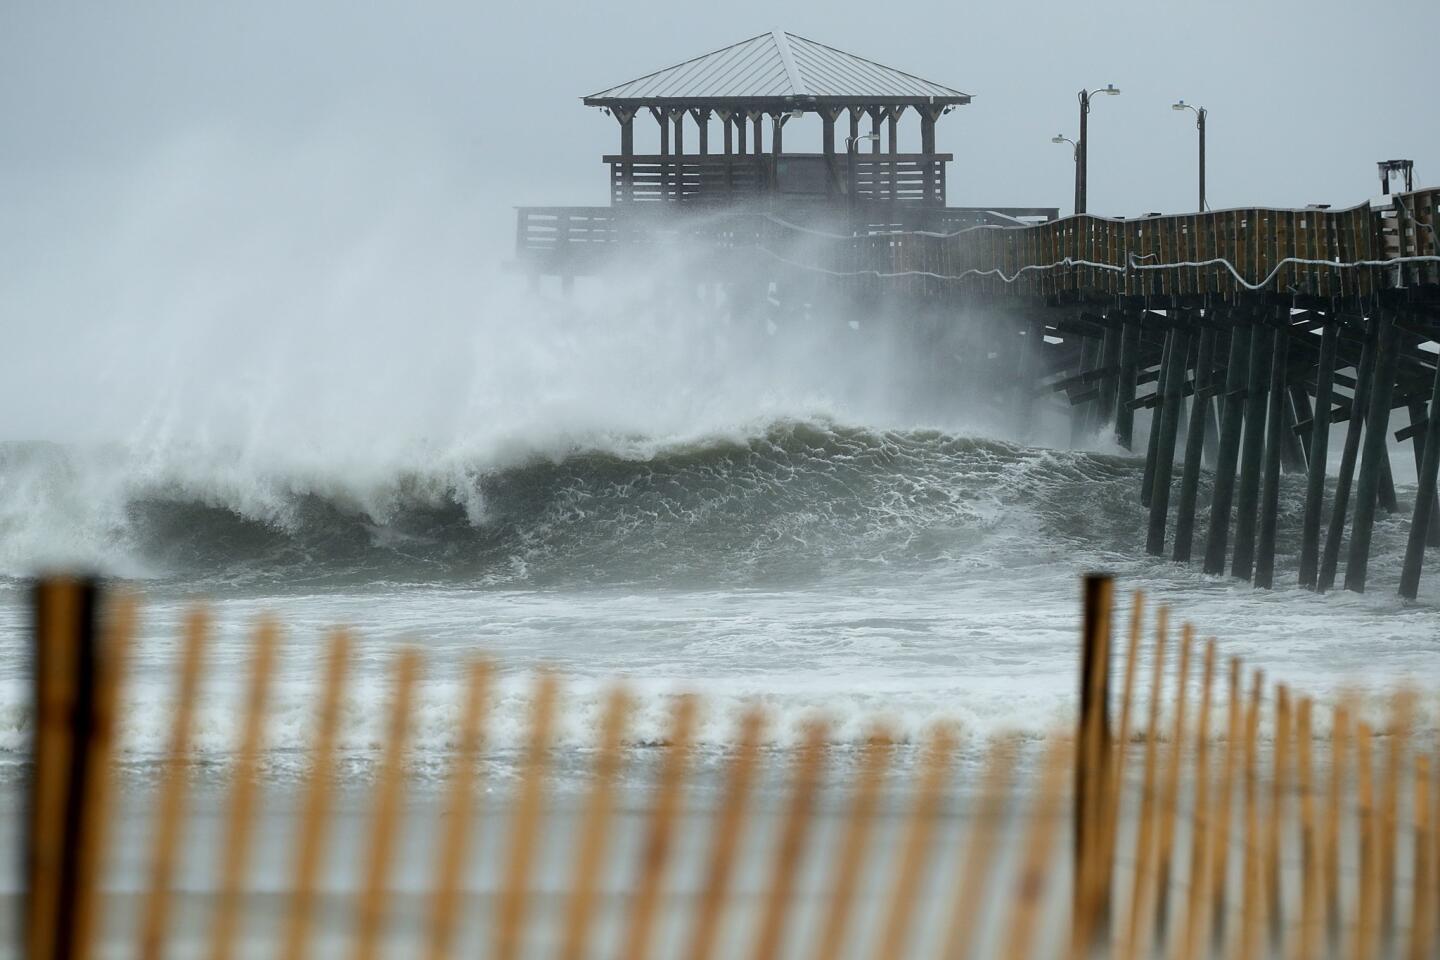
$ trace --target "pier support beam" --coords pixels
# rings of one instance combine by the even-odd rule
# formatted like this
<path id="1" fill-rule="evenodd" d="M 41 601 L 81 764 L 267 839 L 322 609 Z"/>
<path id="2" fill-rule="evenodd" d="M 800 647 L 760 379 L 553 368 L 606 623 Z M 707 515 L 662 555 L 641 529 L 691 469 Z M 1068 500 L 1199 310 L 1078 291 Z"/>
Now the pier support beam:
<path id="1" fill-rule="evenodd" d="M 1389 311 L 1382 311 L 1378 318 L 1374 370 L 1363 447 L 1363 455 L 1357 489 L 1352 535 L 1347 560 L 1345 589 L 1364 593 L 1368 571 L 1368 562 L 1375 514 L 1379 493 L 1381 459 L 1389 459 L 1386 445 L 1398 356 L 1395 327 Z"/>
<path id="2" fill-rule="evenodd" d="M 1418 397 L 1412 397 L 1408 403 L 1411 425 L 1421 424 L 1422 428 L 1412 434 L 1412 440 L 1417 473 L 1417 479 L 1423 467 L 1423 458 L 1426 440 L 1426 430 L 1428 426 L 1428 420 L 1425 401 Z M 1426 546 L 1440 546 L 1440 502 L 1432 502 L 1426 540 Z"/>
<path id="3" fill-rule="evenodd" d="M 1248 379 L 1248 365 L 1249 345 L 1253 331 L 1249 326 L 1236 323 L 1231 332 L 1214 485 L 1211 504 L 1204 570 L 1208 574 L 1217 575 L 1224 572 L 1229 538 L 1229 531 L 1243 421 L 1245 385 Z"/>
<path id="4" fill-rule="evenodd" d="M 1176 441 L 1182 405 L 1185 365 L 1188 349 L 1189 331 L 1182 326 L 1174 326 L 1167 334 L 1167 359 L 1160 405 L 1155 410 L 1158 433 L 1147 539 L 1147 554 L 1163 555 Z"/>
<path id="5" fill-rule="evenodd" d="M 1270 332 L 1258 319 L 1251 340 L 1246 395 L 1244 431 L 1237 496 L 1237 509 L 1235 542 L 1231 572 L 1237 578 L 1250 580 L 1253 572 L 1256 537 L 1256 528 L 1267 406 L 1267 385 L 1272 339 Z"/>
<path id="6" fill-rule="evenodd" d="M 1146 458 L 1142 476 L 1141 505 L 1148 508 L 1152 502 L 1154 486 L 1155 469 L 1160 439 L 1160 414 L 1166 388 L 1171 357 L 1174 347 L 1174 338 L 1168 332 L 1163 343 L 1160 361 L 1157 369 L 1154 402 L 1150 408 L 1150 419 Z"/>
<path id="7" fill-rule="evenodd" d="M 1424 432 L 1423 451 L 1417 475 L 1417 487 L 1414 509 L 1402 571 L 1399 593 L 1402 597 L 1413 600 L 1417 596 L 1428 533 L 1437 516 L 1435 501 L 1437 489 L 1437 474 L 1440 470 L 1440 365 L 1437 366 Z"/>
<path id="8" fill-rule="evenodd" d="M 1345 522 L 1369 397 L 1374 361 L 1374 317 L 1367 324 L 1365 338 L 1359 362 L 1355 370 L 1356 385 L 1353 391 L 1347 430 L 1336 480 L 1335 500 L 1333 504 L 1317 581 L 1317 591 L 1324 592 L 1332 587 L 1337 573 L 1338 559 L 1345 528 Z"/>
<path id="9" fill-rule="evenodd" d="M 1118 443 L 1127 450 L 1133 450 L 1133 434 L 1134 410 L 1128 405 L 1135 399 L 1140 339 L 1140 328 L 1138 318 L 1128 315 L 1124 320 L 1120 336 L 1116 399 L 1115 436 Z"/>
<path id="10" fill-rule="evenodd" d="M 1213 361 L 1218 332 L 1208 325 L 1200 334 L 1194 381 L 1195 391 L 1190 410 L 1189 426 L 1186 439 L 1173 557 L 1177 562 L 1187 562 L 1191 559 L 1195 513 L 1207 420 L 1211 402 L 1209 397 L 1214 365 Z"/>
<path id="11" fill-rule="evenodd" d="M 1266 439 L 1264 453 L 1259 537 L 1254 572 L 1255 587 L 1269 589 L 1273 588 L 1275 543 L 1277 530 L 1281 460 L 1287 432 L 1293 437 L 1288 418 L 1284 416 L 1286 400 L 1286 380 L 1289 338 L 1288 330 L 1283 326 L 1274 331 L 1272 344 Z"/>
<path id="12" fill-rule="evenodd" d="M 1071 405 L 1071 427 L 1070 444 L 1073 449 L 1083 446 L 1093 428 L 1094 400 Z M 1087 337 L 1082 337 L 1078 365 L 1076 374 L 1084 374 L 1095 367 L 1099 353 L 1099 345 Z"/>
<path id="13" fill-rule="evenodd" d="M 1299 575 L 1300 586 L 1316 589 L 1319 564 L 1319 542 L 1322 519 L 1332 403 L 1332 391 L 1338 339 L 1338 323 L 1332 319 L 1323 329 L 1319 357 L 1316 370 L 1316 388 L 1309 443 L 1307 489 L 1302 527 Z"/>

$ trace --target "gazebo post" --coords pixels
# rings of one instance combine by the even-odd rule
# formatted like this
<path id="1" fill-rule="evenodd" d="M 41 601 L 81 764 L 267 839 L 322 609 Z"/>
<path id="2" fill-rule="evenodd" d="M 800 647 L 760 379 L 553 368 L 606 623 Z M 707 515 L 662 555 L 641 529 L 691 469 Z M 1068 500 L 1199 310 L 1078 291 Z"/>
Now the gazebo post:
<path id="1" fill-rule="evenodd" d="M 820 108 L 819 112 L 822 119 L 822 152 L 824 156 L 826 168 L 826 192 L 827 198 L 833 198 L 836 193 L 838 179 L 835 161 L 835 122 L 839 113 L 839 108 L 825 106 Z"/>
<path id="2" fill-rule="evenodd" d="M 675 157 L 673 165 L 674 200 L 678 202 L 683 200 L 684 180 L 683 170 L 684 156 L 684 126 L 685 108 L 677 108 L 671 111 L 674 128 L 674 151 Z"/>
<path id="3" fill-rule="evenodd" d="M 943 205 L 943 201 L 935 196 L 937 183 L 936 172 L 936 163 L 933 159 L 935 152 L 935 129 L 936 121 L 943 111 L 944 107 L 928 106 L 920 109 L 921 119 L 921 152 L 923 156 L 923 178 L 925 194 L 924 203 Z"/>
<path id="4" fill-rule="evenodd" d="M 767 179 L 765 172 L 763 154 L 763 131 L 762 122 L 763 114 L 758 111 L 751 111 L 750 115 L 753 131 L 753 152 L 757 193 L 764 193 L 767 185 Z"/>
<path id="5" fill-rule="evenodd" d="M 892 204 L 898 202 L 898 166 L 897 162 L 898 146 L 898 118 L 905 108 L 902 104 L 890 107 L 887 111 L 887 121 L 888 151 L 890 155 L 889 168 L 889 199 Z"/>
<path id="6" fill-rule="evenodd" d="M 858 185 L 855 166 L 855 154 L 858 147 L 860 120 L 865 108 L 852 105 L 849 109 L 849 129 L 846 162 L 847 192 L 849 199 L 849 206 L 852 212 L 857 206 L 859 201 L 858 192 Z"/>
<path id="7" fill-rule="evenodd" d="M 662 159 L 659 165 L 659 187 L 661 200 L 669 199 L 669 183 L 668 162 L 665 158 L 670 155 L 670 126 L 667 113 L 664 109 L 651 106 L 650 110 L 659 125 L 660 136 L 659 153 Z"/>
<path id="8" fill-rule="evenodd" d="M 634 156 L 634 109 L 616 108 L 613 113 L 621 128 L 621 155 L 626 158 Z M 633 163 L 627 161 L 622 163 L 621 176 L 621 200 L 626 203 L 633 201 Z"/>
<path id="9" fill-rule="evenodd" d="M 697 125 L 698 131 L 698 155 L 708 155 L 708 125 L 711 112 L 708 108 L 693 108 L 690 112 Z"/>

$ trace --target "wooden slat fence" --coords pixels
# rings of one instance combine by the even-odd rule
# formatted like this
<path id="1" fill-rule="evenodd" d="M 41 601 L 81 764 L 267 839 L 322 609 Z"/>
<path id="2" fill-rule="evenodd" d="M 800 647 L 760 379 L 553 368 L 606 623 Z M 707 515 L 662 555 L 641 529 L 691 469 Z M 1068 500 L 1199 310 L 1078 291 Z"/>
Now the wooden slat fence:
<path id="1" fill-rule="evenodd" d="M 821 832 L 816 806 L 835 749 L 820 718 L 788 752 L 789 784 L 777 805 L 756 795 L 765 714 L 757 707 L 741 717 L 705 845 L 681 845 L 678 832 L 692 775 L 697 697 L 677 696 L 655 773 L 628 894 L 606 907 L 599 890 L 615 828 L 617 775 L 625 761 L 630 698 L 619 685 L 606 701 L 558 909 L 541 913 L 536 870 L 547 835 L 547 792 L 562 685 L 552 674 L 538 677 L 509 806 L 479 808 L 478 761 L 486 751 L 495 670 L 481 658 L 468 668 L 425 917 L 402 944 L 404 956 L 456 957 L 468 920 L 465 864 L 472 855 L 498 858 L 502 882 L 482 940 L 499 960 L 554 953 L 562 960 L 614 955 L 636 960 L 675 953 L 696 960 L 743 954 L 766 960 L 784 957 L 1083 957 L 1427 957 L 1436 943 L 1434 744 L 1415 742 L 1415 695 L 1401 690 L 1376 722 L 1351 701 L 1322 705 L 1201 641 L 1188 623 L 1174 636 L 1163 606 L 1150 619 L 1138 592 L 1126 618 L 1112 618 L 1113 583 L 1090 576 L 1077 635 L 1083 654 L 1079 727 L 1028 745 L 1003 735 L 990 742 L 971 790 L 958 790 L 955 758 L 965 731 L 940 723 L 925 737 L 894 823 L 881 834 L 882 785 L 900 749 L 881 722 L 861 752 L 836 826 Z M 193 717 L 213 626 L 203 606 L 186 620 L 171 741 L 154 809 L 151 867 L 138 904 L 99 888 L 109 837 L 116 715 L 138 615 L 134 599 L 103 595 L 94 583 L 52 579 L 36 587 L 34 756 L 26 837 L 23 957 L 55 959 L 124 953 L 102 937 L 106 911 L 138 909 L 144 914 L 134 952 L 144 958 L 181 955 L 174 942 L 174 852 L 185 844 Z M 278 931 L 262 931 L 246 887 L 268 692 L 275 677 L 278 627 L 266 621 L 258 626 L 227 810 L 210 926 L 183 954 L 225 959 L 275 941 L 286 958 L 322 954 L 319 878 L 333 809 L 336 744 L 354 651 L 347 631 L 332 632 L 315 700 L 315 734 L 295 832 L 293 881 L 279 904 Z M 377 956 L 396 913 L 390 875 L 408 851 L 399 842 L 422 654 L 401 649 L 392 660 L 391 688 L 357 886 L 339 945 L 358 958 Z M 761 836 L 763 897 L 738 900 L 741 847 Z M 705 857 L 699 894 L 681 897 L 670 886 L 684 856 Z M 505 815 L 504 848 L 474 851 L 476 822 Z M 826 865 L 819 894 L 806 894 L 801 870 L 819 857 Z M 603 910 L 617 911 L 614 941 L 599 942 Z"/>

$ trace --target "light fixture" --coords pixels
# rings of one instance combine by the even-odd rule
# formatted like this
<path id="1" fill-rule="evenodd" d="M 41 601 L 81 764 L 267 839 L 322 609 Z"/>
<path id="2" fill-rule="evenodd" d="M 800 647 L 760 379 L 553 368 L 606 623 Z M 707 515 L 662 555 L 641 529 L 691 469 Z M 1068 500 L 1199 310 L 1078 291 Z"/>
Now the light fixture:
<path id="1" fill-rule="evenodd" d="M 1068 142 L 1068 139 L 1062 135 L 1058 134 L 1051 138 L 1051 142 L 1054 143 L 1059 144 Z"/>
<path id="2" fill-rule="evenodd" d="M 1191 108 L 1188 105 L 1182 99 L 1171 105 L 1174 111 L 1183 111 Z"/>
<path id="3" fill-rule="evenodd" d="M 878 133 L 872 131 L 872 132 L 858 136 L 860 140 L 875 142 L 879 141 L 880 137 Z"/>
<path id="4" fill-rule="evenodd" d="M 1121 93 L 1120 89 L 1116 87 L 1112 84 L 1107 84 L 1107 86 L 1094 92 L 1098 93 L 1102 93 L 1110 95 L 1117 95 Z"/>
<path id="5" fill-rule="evenodd" d="M 790 117 L 793 119 L 798 119 L 802 118 L 804 114 L 804 109 L 797 107 L 790 112 Z"/>

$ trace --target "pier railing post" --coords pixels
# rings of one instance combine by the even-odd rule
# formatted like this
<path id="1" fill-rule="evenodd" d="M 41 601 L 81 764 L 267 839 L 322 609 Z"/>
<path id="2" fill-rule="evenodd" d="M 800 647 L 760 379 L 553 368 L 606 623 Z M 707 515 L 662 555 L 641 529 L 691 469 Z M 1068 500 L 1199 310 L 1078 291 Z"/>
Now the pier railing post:
<path id="1" fill-rule="evenodd" d="M 1419 582 L 1430 526 L 1435 517 L 1434 505 L 1437 488 L 1437 473 L 1440 469 L 1440 364 L 1437 364 L 1425 425 L 1422 457 L 1417 476 L 1417 487 L 1413 514 L 1402 572 L 1399 594 L 1408 599 L 1415 599 L 1418 593 Z"/>
<path id="2" fill-rule="evenodd" d="M 1380 311 L 1377 324 L 1374 370 L 1370 394 L 1350 547 L 1347 558 L 1345 589 L 1364 593 L 1368 572 L 1368 562 L 1375 514 L 1380 494 L 1381 461 L 1388 458 L 1386 445 L 1398 356 L 1395 325 L 1389 311 Z"/>
<path id="3" fill-rule="evenodd" d="M 1249 324 L 1237 322 L 1232 328 L 1222 409 L 1222 418 L 1210 514 L 1204 569 L 1207 574 L 1217 575 L 1224 572 L 1227 554 L 1230 523 L 1236 479 L 1236 470 L 1242 432 L 1250 339 L 1256 333 Z"/>
<path id="4" fill-rule="evenodd" d="M 1329 429 L 1332 411 L 1332 391 L 1338 340 L 1338 324 L 1332 316 L 1323 329 L 1316 373 L 1316 383 L 1309 449 L 1306 499 L 1303 519 L 1299 571 L 1299 585 L 1312 589 L 1317 586 L 1319 559 L 1319 541 L 1322 518 L 1329 442 Z"/>

